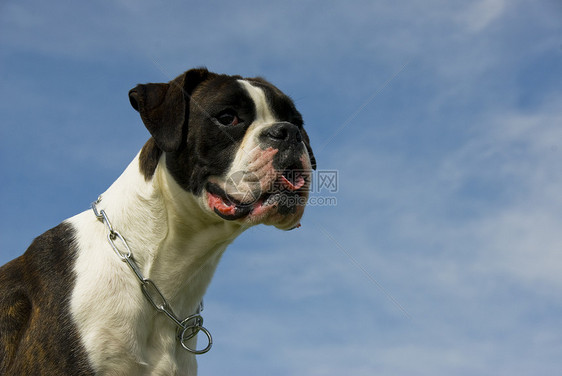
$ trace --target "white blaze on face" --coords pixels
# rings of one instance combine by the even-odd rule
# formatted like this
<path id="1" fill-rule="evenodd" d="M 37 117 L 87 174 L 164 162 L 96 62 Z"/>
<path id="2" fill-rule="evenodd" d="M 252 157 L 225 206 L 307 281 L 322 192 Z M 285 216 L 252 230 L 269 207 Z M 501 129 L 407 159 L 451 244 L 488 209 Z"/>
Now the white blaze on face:
<path id="1" fill-rule="evenodd" d="M 254 86 L 246 80 L 237 80 L 246 90 L 252 99 L 255 105 L 255 119 L 247 130 L 240 147 L 235 157 L 227 176 L 242 171 L 246 171 L 248 167 L 253 161 L 259 153 L 256 153 L 256 148 L 259 148 L 259 135 L 267 128 L 278 121 L 272 112 L 268 104 L 264 91 L 260 88 Z"/>

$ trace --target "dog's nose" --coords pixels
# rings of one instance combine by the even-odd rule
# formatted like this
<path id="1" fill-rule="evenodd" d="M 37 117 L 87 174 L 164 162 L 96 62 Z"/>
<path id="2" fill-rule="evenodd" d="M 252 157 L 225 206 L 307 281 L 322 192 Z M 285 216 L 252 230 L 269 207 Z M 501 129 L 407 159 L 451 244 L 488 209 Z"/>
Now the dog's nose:
<path id="1" fill-rule="evenodd" d="M 273 125 L 265 130 L 265 135 L 269 140 L 275 143 L 298 144 L 302 142 L 302 136 L 300 131 L 298 127 L 292 123 L 286 122 L 281 122 Z"/>

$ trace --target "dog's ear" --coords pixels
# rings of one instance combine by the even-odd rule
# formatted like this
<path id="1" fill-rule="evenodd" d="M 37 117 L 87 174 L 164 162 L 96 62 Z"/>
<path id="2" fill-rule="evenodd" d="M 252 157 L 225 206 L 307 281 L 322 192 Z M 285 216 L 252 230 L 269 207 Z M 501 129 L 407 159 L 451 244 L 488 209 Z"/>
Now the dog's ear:
<path id="1" fill-rule="evenodd" d="M 209 77 L 210 73 L 204 68 L 189 70 L 168 83 L 156 83 L 140 84 L 129 91 L 129 99 L 133 108 L 139 112 L 142 120 L 160 149 L 166 152 L 170 152 L 178 150 L 185 135 L 189 111 L 190 96 L 195 88 Z"/>
<path id="2" fill-rule="evenodd" d="M 311 166 L 314 171 L 317 167 L 316 160 L 314 155 L 310 144 L 310 140 L 305 130 L 301 128 L 301 134 L 306 147 L 309 155 L 310 163 L 311 161 Z"/>

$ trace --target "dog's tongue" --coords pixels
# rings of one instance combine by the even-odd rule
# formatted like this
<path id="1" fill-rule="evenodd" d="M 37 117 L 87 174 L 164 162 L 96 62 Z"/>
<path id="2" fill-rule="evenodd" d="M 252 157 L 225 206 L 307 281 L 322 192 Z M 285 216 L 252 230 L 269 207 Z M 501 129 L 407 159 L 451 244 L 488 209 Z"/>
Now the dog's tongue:
<path id="1" fill-rule="evenodd" d="M 301 188 L 305 184 L 305 180 L 303 176 L 301 175 L 296 176 L 296 177 L 293 182 L 288 179 L 283 175 L 281 175 L 280 179 L 282 184 L 287 188 L 290 190 L 295 191 Z"/>
<path id="2" fill-rule="evenodd" d="M 227 199 L 215 194 L 208 192 L 208 205 L 220 216 L 224 219 L 229 220 L 234 220 L 242 218 L 247 215 L 251 213 L 254 208 L 254 205 L 243 205 L 234 203 Z"/>
<path id="3" fill-rule="evenodd" d="M 218 211 L 225 216 L 234 216 L 236 213 L 236 206 L 234 205 L 230 205 L 224 202 L 224 200 L 217 196 L 210 193 L 209 198 L 209 205 L 213 208 Z"/>

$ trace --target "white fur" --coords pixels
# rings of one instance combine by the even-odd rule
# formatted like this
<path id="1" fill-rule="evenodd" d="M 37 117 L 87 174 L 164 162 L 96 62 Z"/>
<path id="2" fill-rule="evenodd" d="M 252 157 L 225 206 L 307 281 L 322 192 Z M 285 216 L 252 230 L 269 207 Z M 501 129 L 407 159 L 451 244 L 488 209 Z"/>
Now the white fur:
<path id="1" fill-rule="evenodd" d="M 255 150 L 260 147 L 258 138 L 262 131 L 278 121 L 275 117 L 267 103 L 266 97 L 264 92 L 261 88 L 253 86 L 247 80 L 238 80 L 249 94 L 255 104 L 256 110 L 256 117 L 246 132 L 240 147 L 237 152 L 229 172 L 225 175 L 228 176 L 238 171 L 244 171 L 246 167 L 251 164 L 251 160 L 255 157 Z"/>
<path id="2" fill-rule="evenodd" d="M 205 201 L 183 190 L 166 171 L 163 155 L 152 180 L 147 183 L 139 171 L 138 155 L 121 176 L 102 196 L 98 209 L 104 209 L 113 225 L 126 239 L 143 274 L 154 281 L 168 300 L 175 313 L 182 318 L 194 313 L 205 292 L 225 247 L 245 229 L 239 224 L 218 219 L 205 205 Z M 71 311 L 95 371 L 100 375 L 196 375 L 196 358 L 180 347 L 176 337 L 176 327 L 162 313 L 157 313 L 142 294 L 139 282 L 127 265 L 118 258 L 107 241 L 107 230 L 90 210 L 69 219 L 69 223 L 76 229 L 77 260 L 75 265 L 76 283 L 71 299 Z"/>

